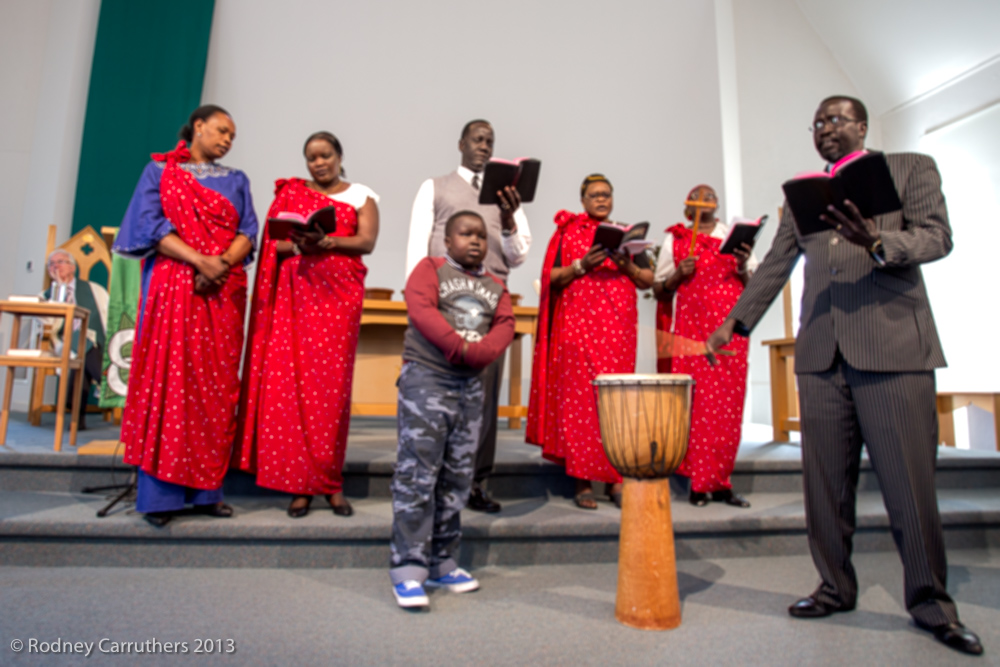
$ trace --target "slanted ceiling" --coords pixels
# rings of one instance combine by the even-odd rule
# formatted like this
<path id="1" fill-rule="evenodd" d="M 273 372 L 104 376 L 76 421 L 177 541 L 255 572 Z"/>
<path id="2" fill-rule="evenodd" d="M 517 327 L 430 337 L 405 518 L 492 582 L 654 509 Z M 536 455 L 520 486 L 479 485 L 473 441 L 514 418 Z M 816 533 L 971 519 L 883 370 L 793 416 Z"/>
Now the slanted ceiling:
<path id="1" fill-rule="evenodd" d="M 991 60 L 1000 57 L 1000 0 L 864 0 L 795 0 L 799 8 L 848 76 L 852 80 L 875 115 L 883 114 Z"/>

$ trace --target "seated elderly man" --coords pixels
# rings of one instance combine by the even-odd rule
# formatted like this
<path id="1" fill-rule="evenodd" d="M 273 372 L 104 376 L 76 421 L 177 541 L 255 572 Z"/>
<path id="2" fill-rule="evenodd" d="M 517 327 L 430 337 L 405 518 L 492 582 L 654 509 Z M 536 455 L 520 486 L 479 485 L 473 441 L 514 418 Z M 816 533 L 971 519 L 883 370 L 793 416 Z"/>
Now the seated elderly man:
<path id="1" fill-rule="evenodd" d="M 82 385 L 81 406 L 78 425 L 79 430 L 85 428 L 85 411 L 91 384 L 101 379 L 105 339 L 105 327 L 109 298 L 108 292 L 100 285 L 76 278 L 77 266 L 72 254 L 62 249 L 56 249 L 47 258 L 47 269 L 53 283 L 42 295 L 46 300 L 77 304 L 90 312 L 84 362 L 84 381 Z M 64 321 L 60 317 L 44 321 L 53 328 L 55 352 L 60 353 L 65 336 L 63 331 Z M 77 336 L 70 336 L 71 348 L 74 357 L 79 354 Z M 72 405 L 72 396 L 67 392 L 67 405 Z M 81 322 L 77 321 L 73 325 L 79 328 Z M 71 374 L 70 388 L 74 379 Z"/>

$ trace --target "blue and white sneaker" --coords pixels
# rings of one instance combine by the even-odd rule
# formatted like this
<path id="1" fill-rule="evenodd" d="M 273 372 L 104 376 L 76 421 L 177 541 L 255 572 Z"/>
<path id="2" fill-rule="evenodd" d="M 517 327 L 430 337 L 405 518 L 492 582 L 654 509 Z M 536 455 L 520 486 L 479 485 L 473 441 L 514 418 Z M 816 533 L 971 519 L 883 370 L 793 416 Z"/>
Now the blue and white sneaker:
<path id="1" fill-rule="evenodd" d="M 406 580 L 393 586 L 393 592 L 398 605 L 403 608 L 424 607 L 429 606 L 429 600 L 421 584 L 415 580 Z"/>
<path id="2" fill-rule="evenodd" d="M 449 573 L 437 579 L 428 579 L 425 583 L 428 588 L 444 588 L 452 592 L 461 593 L 474 591 L 479 588 L 479 582 L 465 570 L 461 568 L 457 568 Z"/>

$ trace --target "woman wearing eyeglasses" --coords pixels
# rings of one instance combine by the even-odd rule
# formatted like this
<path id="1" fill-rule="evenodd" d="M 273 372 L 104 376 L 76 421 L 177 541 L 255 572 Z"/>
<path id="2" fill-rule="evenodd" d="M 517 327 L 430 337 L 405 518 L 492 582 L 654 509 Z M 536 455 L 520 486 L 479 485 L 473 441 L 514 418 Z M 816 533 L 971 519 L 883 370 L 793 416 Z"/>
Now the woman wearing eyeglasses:
<path id="1" fill-rule="evenodd" d="M 654 293 L 658 300 L 657 317 L 658 339 L 663 331 L 673 340 L 703 342 L 723 322 L 738 299 L 757 262 L 748 243 L 735 250 L 733 255 L 718 253 L 729 228 L 715 217 L 718 199 L 714 189 L 707 185 L 698 185 L 689 192 L 684 213 L 691 225 L 677 224 L 669 228 L 659 254 L 655 274 Z M 720 357 L 717 365 L 711 365 L 703 354 L 682 354 L 658 359 L 658 372 L 691 375 L 695 380 L 689 441 L 686 456 L 676 473 L 691 478 L 690 503 L 701 508 L 710 500 L 744 508 L 750 507 L 749 502 L 732 491 L 730 479 L 740 442 L 747 375 L 748 338 L 738 336 L 728 348 L 734 355 Z M 702 208 L 697 216 L 696 207 Z"/>
<path id="2" fill-rule="evenodd" d="M 598 509 L 591 482 L 605 482 L 608 496 L 620 508 L 622 478 L 606 458 L 600 435 L 596 401 L 591 381 L 601 373 L 634 373 L 637 342 L 637 289 L 647 289 L 653 282 L 653 273 L 643 260 L 609 252 L 592 241 L 599 224 L 609 221 L 613 206 L 613 187 L 602 174 L 591 174 L 580 185 L 584 213 L 561 211 L 554 216 L 557 229 L 549 243 L 541 277 L 539 320 L 534 355 L 526 441 L 543 447 L 543 457 L 564 465 L 568 475 L 576 479 L 575 504 L 582 509 Z"/>

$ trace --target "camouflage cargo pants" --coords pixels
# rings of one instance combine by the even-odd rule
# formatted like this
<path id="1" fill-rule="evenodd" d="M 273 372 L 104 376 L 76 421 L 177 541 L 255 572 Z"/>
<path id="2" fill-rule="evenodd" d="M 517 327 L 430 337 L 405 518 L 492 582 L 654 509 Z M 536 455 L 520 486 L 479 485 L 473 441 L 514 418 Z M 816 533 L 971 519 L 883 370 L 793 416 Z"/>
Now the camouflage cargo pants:
<path id="1" fill-rule="evenodd" d="M 395 472 L 392 482 L 393 504 L 393 520 L 390 575 L 394 584 L 412 579 L 422 582 L 429 577 L 438 579 L 458 566 L 454 558 L 461 535 L 460 513 L 468 500 L 475 467 L 474 463 L 483 423 L 484 387 L 479 377 L 466 378 L 442 373 L 413 362 L 404 364 L 398 383 L 398 445 Z"/>

